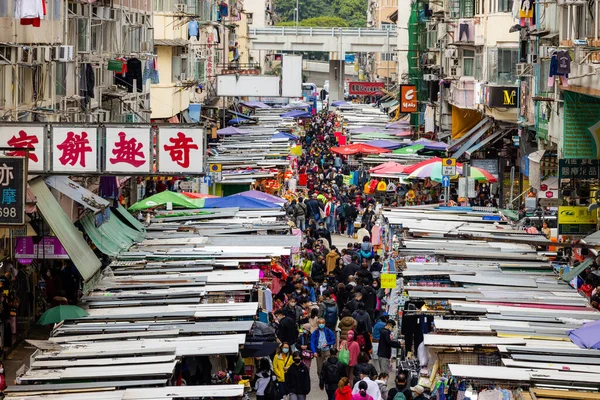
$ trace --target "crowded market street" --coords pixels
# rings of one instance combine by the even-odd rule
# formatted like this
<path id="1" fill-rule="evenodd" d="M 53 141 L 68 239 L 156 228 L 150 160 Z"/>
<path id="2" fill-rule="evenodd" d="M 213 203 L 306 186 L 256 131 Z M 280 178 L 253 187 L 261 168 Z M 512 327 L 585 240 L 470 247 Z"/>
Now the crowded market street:
<path id="1" fill-rule="evenodd" d="M 97 194 L 79 187 L 80 199 L 69 190 L 77 184 L 63 176 L 29 181 L 38 209 L 66 248 L 103 255 L 95 270 L 72 255 L 62 266 L 41 263 L 37 325 L 21 342 L 16 340 L 3 374 L 7 399 L 77 399 L 82 391 L 97 399 L 199 398 L 254 398 L 258 400 L 369 399 L 474 399 L 597 398 L 598 351 L 598 266 L 595 233 L 573 242 L 553 240 L 549 210 L 543 210 L 539 231 L 524 205 L 517 210 L 499 208 L 503 197 L 493 173 L 449 157 L 446 144 L 412 135 L 407 118 L 394 121 L 371 105 L 338 102 L 319 112 L 302 103 L 285 109 L 262 106 L 252 111 L 257 124 L 219 129 L 207 145 L 210 182 L 147 178 L 135 180 L 138 202 L 124 201 L 124 195 L 133 196 L 113 178 L 103 176 Z M 61 235 L 68 221 L 48 187 L 72 196 L 88 210 L 76 227 L 86 234 Z M 16 252 L 17 261 L 29 256 L 24 244 Z M 118 187 L 106 201 L 107 187 Z M 195 137 L 192 130 L 182 130 L 181 135 Z M 18 274 L 27 273 L 20 260 Z M 96 207 L 104 207 L 103 213 L 93 215 Z"/>

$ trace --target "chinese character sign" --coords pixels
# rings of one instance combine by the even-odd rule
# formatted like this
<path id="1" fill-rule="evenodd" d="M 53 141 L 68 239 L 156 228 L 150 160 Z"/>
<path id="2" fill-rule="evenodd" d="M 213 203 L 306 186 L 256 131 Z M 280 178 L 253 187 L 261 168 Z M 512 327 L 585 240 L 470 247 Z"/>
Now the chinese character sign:
<path id="1" fill-rule="evenodd" d="M 108 172 L 139 173 L 148 173 L 150 170 L 150 137 L 151 133 L 149 128 L 106 127 L 106 142 L 105 169 Z"/>
<path id="2" fill-rule="evenodd" d="M 25 225 L 25 211 L 26 189 L 27 173 L 26 166 L 27 160 L 23 157 L 0 157 L 0 226 L 5 225 Z"/>
<path id="3" fill-rule="evenodd" d="M 158 135 L 157 145 L 158 161 L 158 171 L 164 173 L 201 173 L 203 164 L 203 130 L 195 128 L 160 128 Z"/>
<path id="4" fill-rule="evenodd" d="M 97 165 L 97 128 L 93 127 L 53 127 L 52 132 L 52 170 L 55 172 L 94 172 L 98 170 Z"/>
<path id="5" fill-rule="evenodd" d="M 11 147 L 15 149 L 14 151 L 5 151 L 4 155 L 14 157 L 23 157 L 28 153 L 29 160 L 28 165 L 29 172 L 45 172 L 44 164 L 45 158 L 44 148 L 45 150 L 45 132 L 43 126 L 24 125 L 16 125 L 0 126 L 0 147 Z M 29 148 L 29 151 L 24 150 Z"/>

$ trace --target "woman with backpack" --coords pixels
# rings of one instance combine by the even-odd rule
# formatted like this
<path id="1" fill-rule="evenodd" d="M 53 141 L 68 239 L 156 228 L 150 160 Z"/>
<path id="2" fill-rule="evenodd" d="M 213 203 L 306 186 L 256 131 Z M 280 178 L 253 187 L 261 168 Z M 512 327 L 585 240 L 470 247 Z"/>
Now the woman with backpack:
<path id="1" fill-rule="evenodd" d="M 267 358 L 263 358 L 260 360 L 259 367 L 260 371 L 256 375 L 256 381 L 254 387 L 256 394 L 256 400 L 275 400 L 279 398 L 279 392 L 276 382 L 277 378 L 272 371 L 270 363 Z"/>
<path id="2" fill-rule="evenodd" d="M 354 340 L 355 332 L 351 330 L 346 334 L 346 339 L 341 342 L 339 350 L 340 352 L 344 350 L 349 353 L 349 359 L 347 365 L 347 377 L 348 375 L 350 385 L 352 386 L 354 381 L 354 368 L 358 362 L 358 356 L 360 352 L 360 347 L 358 343 Z"/>

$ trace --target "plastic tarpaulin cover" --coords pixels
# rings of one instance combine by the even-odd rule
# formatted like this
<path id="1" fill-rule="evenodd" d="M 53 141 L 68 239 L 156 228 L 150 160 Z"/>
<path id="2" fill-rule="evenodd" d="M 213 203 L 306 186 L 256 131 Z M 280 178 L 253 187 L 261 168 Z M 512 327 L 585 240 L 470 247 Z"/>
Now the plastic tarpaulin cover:
<path id="1" fill-rule="evenodd" d="M 37 206 L 40 211 L 52 229 L 69 255 L 70 258 L 84 280 L 87 281 L 100 269 L 101 263 L 85 241 L 81 232 L 75 227 L 42 179 L 38 178 L 30 181 L 30 188 L 37 198 Z"/>

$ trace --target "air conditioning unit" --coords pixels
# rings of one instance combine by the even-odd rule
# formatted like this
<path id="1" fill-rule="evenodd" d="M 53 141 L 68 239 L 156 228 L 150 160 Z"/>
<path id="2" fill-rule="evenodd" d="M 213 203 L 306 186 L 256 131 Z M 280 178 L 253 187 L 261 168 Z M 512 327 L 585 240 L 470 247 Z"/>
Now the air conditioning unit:
<path id="1" fill-rule="evenodd" d="M 458 77 L 462 76 L 462 68 L 458 66 L 454 66 L 450 68 L 450 76 Z"/>
<path id="2" fill-rule="evenodd" d="M 141 52 L 150 52 L 154 50 L 152 49 L 151 48 L 151 43 L 147 41 L 143 41 L 140 46 Z"/>
<path id="3" fill-rule="evenodd" d="M 515 65 L 517 66 L 516 71 L 517 76 L 521 77 L 528 76 L 532 76 L 533 72 L 533 67 L 531 64 L 525 63 L 519 63 Z"/>
<path id="4" fill-rule="evenodd" d="M 186 73 L 181 73 L 179 76 L 179 80 L 181 81 L 185 81 L 187 78 Z"/>
<path id="5" fill-rule="evenodd" d="M 451 59 L 457 59 L 458 57 L 458 49 L 456 48 L 452 48 L 448 49 L 449 54 Z"/>
<path id="6" fill-rule="evenodd" d="M 177 13 L 187 13 L 187 4 L 174 4 L 174 11 Z"/>
<path id="7" fill-rule="evenodd" d="M 208 49 L 206 48 L 195 47 L 194 50 L 194 58 L 197 60 L 202 60 L 207 58 L 208 56 Z"/>
<path id="8" fill-rule="evenodd" d="M 451 61 L 450 65 L 453 67 L 454 66 L 459 66 L 460 64 L 460 60 L 457 58 L 452 58 Z"/>
<path id="9" fill-rule="evenodd" d="M 49 46 L 44 46 L 40 48 L 44 51 L 42 51 L 42 61 L 44 62 L 48 62 L 52 61 L 52 48 Z"/>
<path id="10" fill-rule="evenodd" d="M 433 74 L 424 74 L 423 77 L 424 80 L 427 81 L 437 81 L 439 79 L 437 75 Z"/>
<path id="11" fill-rule="evenodd" d="M 74 60 L 74 46 L 67 45 L 64 45 L 56 47 L 55 59 L 60 62 L 70 62 Z"/>
<path id="12" fill-rule="evenodd" d="M 538 61 L 538 55 L 536 54 L 528 54 L 527 57 L 527 63 L 530 64 L 536 64 Z"/>
<path id="13" fill-rule="evenodd" d="M 94 112 L 94 114 L 95 118 L 93 122 L 108 122 L 110 121 L 111 111 L 107 110 L 98 110 Z"/>

